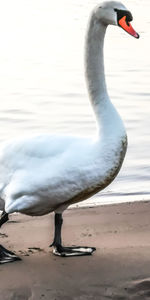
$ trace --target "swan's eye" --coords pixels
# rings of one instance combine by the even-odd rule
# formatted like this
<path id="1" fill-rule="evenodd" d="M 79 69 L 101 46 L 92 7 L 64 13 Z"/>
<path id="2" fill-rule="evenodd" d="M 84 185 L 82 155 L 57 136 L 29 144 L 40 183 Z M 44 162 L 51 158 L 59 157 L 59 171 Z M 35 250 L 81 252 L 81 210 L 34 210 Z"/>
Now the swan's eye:
<path id="1" fill-rule="evenodd" d="M 133 18 L 130 12 L 128 10 L 126 13 L 126 19 L 127 25 L 129 25 L 129 21 L 130 23 L 133 19 Z"/>

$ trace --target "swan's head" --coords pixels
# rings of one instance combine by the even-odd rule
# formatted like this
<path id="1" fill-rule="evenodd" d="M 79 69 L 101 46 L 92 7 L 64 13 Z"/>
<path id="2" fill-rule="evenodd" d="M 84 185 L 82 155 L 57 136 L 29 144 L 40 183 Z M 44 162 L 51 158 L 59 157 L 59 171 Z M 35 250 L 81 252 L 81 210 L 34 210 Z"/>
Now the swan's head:
<path id="1" fill-rule="evenodd" d="M 139 34 L 133 29 L 130 23 L 133 19 L 131 12 L 121 3 L 117 1 L 105 1 L 103 2 L 95 8 L 94 13 L 95 17 L 101 22 L 106 25 L 106 26 L 110 24 L 113 25 L 117 25 L 121 27 L 127 32 L 131 35 L 136 38 L 139 38 Z"/>

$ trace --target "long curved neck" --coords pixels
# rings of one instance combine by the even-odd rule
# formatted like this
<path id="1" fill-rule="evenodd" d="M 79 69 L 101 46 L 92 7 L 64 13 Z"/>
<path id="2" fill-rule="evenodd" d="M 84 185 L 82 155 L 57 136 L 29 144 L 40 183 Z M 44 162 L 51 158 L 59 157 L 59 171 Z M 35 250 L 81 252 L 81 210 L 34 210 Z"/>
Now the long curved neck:
<path id="1" fill-rule="evenodd" d="M 104 70 L 104 59 L 103 52 L 104 42 L 104 38 L 106 30 L 107 27 L 101 23 L 92 15 L 89 24 L 86 38 L 85 53 L 85 67 L 87 82 L 88 89 L 90 98 L 94 107 L 98 105 L 105 100 L 106 97 L 108 97 L 105 79 Z"/>
<path id="2" fill-rule="evenodd" d="M 107 27 L 102 23 L 96 19 L 94 15 L 92 15 L 89 24 L 86 38 L 85 55 L 85 67 L 87 83 L 90 99 L 97 119 L 98 125 L 101 129 L 101 133 L 108 137 L 117 135 L 121 135 L 125 133 L 124 125 L 120 117 L 115 108 L 111 102 L 108 95 L 107 90 L 104 71 L 104 54 L 103 56 L 104 39 Z"/>

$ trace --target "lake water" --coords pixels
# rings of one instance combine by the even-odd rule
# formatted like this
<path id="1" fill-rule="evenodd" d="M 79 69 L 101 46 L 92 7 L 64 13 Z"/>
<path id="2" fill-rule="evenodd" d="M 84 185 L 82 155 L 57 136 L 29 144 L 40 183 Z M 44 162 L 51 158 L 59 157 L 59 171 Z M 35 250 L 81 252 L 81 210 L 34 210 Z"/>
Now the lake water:
<path id="1" fill-rule="evenodd" d="M 0 140 L 26 134 L 36 134 L 44 132 L 54 133 L 61 133 L 91 135 L 95 133 L 95 125 L 91 107 L 88 98 L 84 77 L 84 40 L 87 21 L 91 10 L 98 1 L 72 0 L 53 1 L 49 0 L 5 0 L 1 5 L 0 19 Z M 149 182 L 150 166 L 150 93 L 149 87 L 150 69 L 149 55 L 150 51 L 150 23 L 149 19 L 150 1 L 146 0 L 125 0 L 124 3 L 134 16 L 133 27 L 141 36 L 139 40 L 133 38 L 119 28 L 112 26 L 108 27 L 105 45 L 105 66 L 109 93 L 112 100 L 124 120 L 128 134 L 129 146 L 125 161 L 119 175 L 107 189 L 80 205 L 85 205 L 150 199 L 150 186 Z"/>

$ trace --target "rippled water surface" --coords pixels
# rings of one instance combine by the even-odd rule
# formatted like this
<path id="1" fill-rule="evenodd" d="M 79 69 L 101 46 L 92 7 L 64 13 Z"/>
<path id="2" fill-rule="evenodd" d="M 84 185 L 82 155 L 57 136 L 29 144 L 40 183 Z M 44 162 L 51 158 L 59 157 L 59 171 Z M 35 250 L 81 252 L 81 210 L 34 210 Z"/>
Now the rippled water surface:
<path id="1" fill-rule="evenodd" d="M 83 54 L 85 30 L 89 14 L 94 5 L 98 3 L 97 1 L 73 0 L 65 0 L 59 1 L 43 0 L 5 0 L 1 6 L 0 15 L 0 140 L 29 133 L 35 133 L 50 132 L 75 134 L 92 135 L 95 131 L 95 125 L 92 110 L 89 102 L 84 79 L 84 71 Z M 150 92 L 149 88 L 150 68 L 149 54 L 150 50 L 150 23 L 149 19 L 150 1 L 146 0 L 125 0 L 124 3 L 134 16 L 133 26 L 140 34 L 140 39 L 136 40 L 119 28 L 112 26 L 108 27 L 105 45 L 105 64 L 108 90 L 112 100 L 124 120 L 128 134 L 129 144 L 125 162 L 118 177 L 109 187 L 83 204 L 96 203 L 94 204 L 137 200 L 150 199 L 150 118 Z"/>

